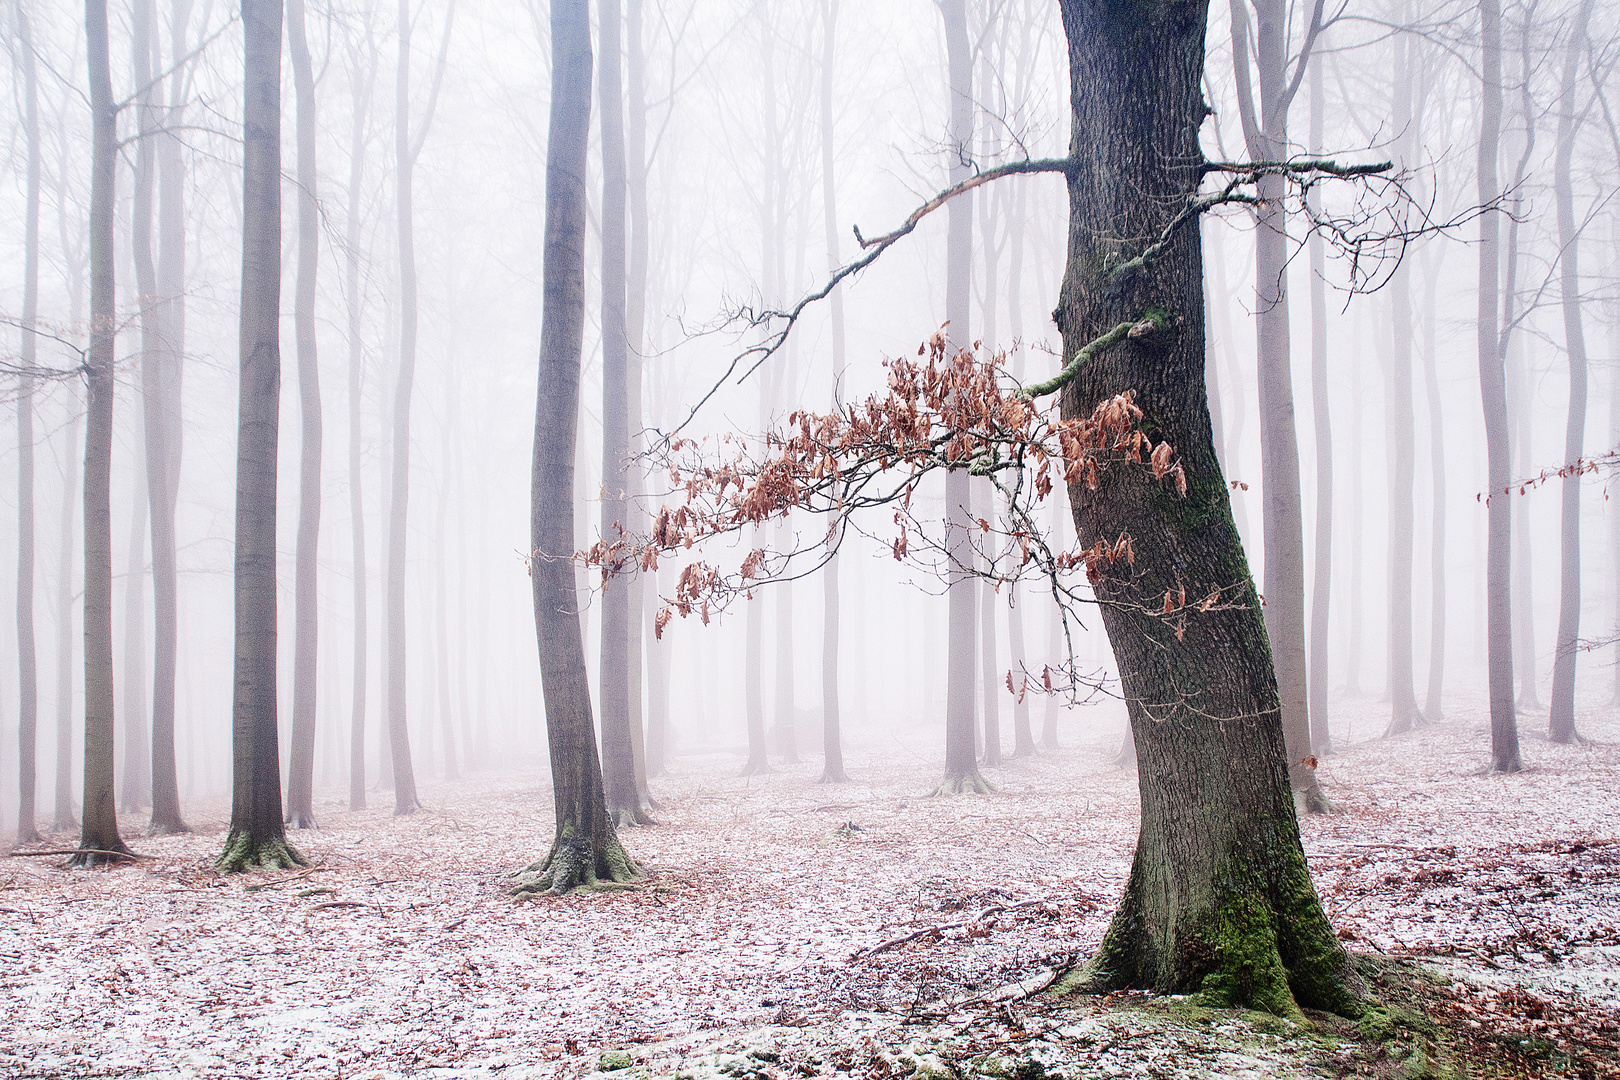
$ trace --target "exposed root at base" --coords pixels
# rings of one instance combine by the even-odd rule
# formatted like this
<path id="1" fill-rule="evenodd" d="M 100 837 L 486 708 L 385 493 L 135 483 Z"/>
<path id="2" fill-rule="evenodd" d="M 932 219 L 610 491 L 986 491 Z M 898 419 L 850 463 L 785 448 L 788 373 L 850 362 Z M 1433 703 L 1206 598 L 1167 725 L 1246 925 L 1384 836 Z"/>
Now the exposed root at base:
<path id="1" fill-rule="evenodd" d="M 1309 813 L 1333 814 L 1342 812 L 1342 808 L 1333 802 L 1318 785 L 1313 785 L 1304 792 L 1302 798 L 1305 810 Z"/>
<path id="2" fill-rule="evenodd" d="M 178 835 L 193 833 L 193 829 L 182 820 L 174 822 L 161 822 L 154 820 L 148 824 L 144 834 L 150 837 Z"/>
<path id="3" fill-rule="evenodd" d="M 756 763 L 752 762 L 745 764 L 745 765 L 738 775 L 743 777 L 768 774 L 774 771 L 767 763 L 763 762 Z"/>
<path id="4" fill-rule="evenodd" d="M 541 895 L 559 896 L 575 889 L 600 890 L 636 887 L 634 883 L 641 877 L 641 870 L 615 838 L 610 838 L 599 853 L 588 838 L 566 835 L 558 840 L 546 858 L 535 862 L 513 875 L 518 882 L 507 892 L 516 899 L 531 899 Z"/>
<path id="5" fill-rule="evenodd" d="M 306 816 L 301 813 L 288 814 L 285 820 L 285 824 L 288 828 L 313 830 L 318 828 L 312 814 Z"/>
<path id="6" fill-rule="evenodd" d="M 841 769 L 829 771 L 825 770 L 817 782 L 821 784 L 845 783 L 850 782 L 848 777 Z"/>
<path id="7" fill-rule="evenodd" d="M 645 826 L 655 826 L 659 823 L 652 815 L 649 807 L 642 805 L 627 807 L 618 807 L 610 809 L 610 815 L 615 829 L 630 828 Z"/>
<path id="8" fill-rule="evenodd" d="M 933 791 L 932 796 L 942 796 L 968 793 L 985 794 L 995 793 L 996 788 L 975 771 L 959 777 L 948 777 Z"/>
<path id="9" fill-rule="evenodd" d="M 238 831 L 231 834 L 222 853 L 214 864 L 216 870 L 222 873 L 237 873 L 255 869 L 266 870 L 281 870 L 308 865 L 308 861 L 282 837 L 260 840 L 245 831 Z"/>

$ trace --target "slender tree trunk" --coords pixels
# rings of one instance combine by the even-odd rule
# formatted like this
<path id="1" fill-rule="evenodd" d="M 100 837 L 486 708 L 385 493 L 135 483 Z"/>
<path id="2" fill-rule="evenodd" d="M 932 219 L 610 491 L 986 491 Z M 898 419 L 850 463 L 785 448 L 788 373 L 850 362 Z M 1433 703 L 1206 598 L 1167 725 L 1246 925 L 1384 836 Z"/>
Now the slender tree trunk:
<path id="1" fill-rule="evenodd" d="M 235 575 L 236 639 L 233 717 L 233 800 L 229 836 L 215 866 L 223 872 L 238 872 L 254 866 L 279 870 L 305 861 L 285 840 L 279 756 L 276 667 L 277 645 L 276 505 L 280 378 L 281 183 L 280 179 L 282 0 L 243 0 L 242 15 L 245 60 L 244 93 L 243 248 L 240 332 L 240 373 Z"/>
<path id="2" fill-rule="evenodd" d="M 360 288 L 362 189 L 367 142 L 366 131 L 375 73 L 375 50 L 371 50 L 363 67 L 356 50 L 350 51 L 352 85 L 350 146 L 345 239 L 345 292 L 348 338 L 347 398 L 348 410 L 348 478 L 351 537 L 353 640 L 350 736 L 350 811 L 365 809 L 366 775 L 365 733 L 368 666 L 368 601 L 363 491 L 361 382 L 364 358 L 363 313 Z"/>
<path id="3" fill-rule="evenodd" d="M 116 108 L 111 92 L 106 0 L 86 0 L 86 42 L 92 122 L 92 148 L 90 225 L 91 307 L 90 345 L 86 359 L 88 390 L 84 468 L 84 677 L 85 697 L 83 793 L 80 851 L 70 862 L 77 867 L 95 866 L 116 858 L 103 852 L 127 852 L 118 830 L 115 787 L 111 521 L 110 492 L 115 374 L 114 340 L 118 321 L 114 275 L 115 174 L 117 151 Z"/>
<path id="4" fill-rule="evenodd" d="M 158 170 L 158 250 L 155 275 L 157 293 L 152 312 L 158 337 L 154 347 L 143 338 L 142 376 L 151 531 L 154 616 L 154 656 L 151 719 L 151 816 L 148 833 L 162 835 L 191 831 L 181 815 L 175 751 L 176 681 L 178 662 L 178 578 L 175 518 L 183 443 L 182 400 L 185 324 L 185 168 L 178 128 L 183 124 L 189 69 L 183 64 L 170 74 L 165 131 L 154 137 Z M 171 11 L 170 54 L 175 64 L 187 55 L 191 0 L 175 0 Z M 137 247 L 137 267 L 144 253 Z"/>
<path id="5" fill-rule="evenodd" d="M 80 827 L 75 811 L 72 784 L 72 741 L 74 729 L 74 703 L 73 673 L 74 663 L 73 626 L 76 594 L 73 588 L 73 542 L 74 508 L 78 502 L 78 471 L 73 466 L 73 454 L 79 438 L 80 407 L 75 394 L 70 397 L 66 439 L 63 498 L 58 537 L 57 613 L 57 698 L 52 832 L 64 832 Z"/>
<path id="6" fill-rule="evenodd" d="M 839 668 L 839 638 L 840 634 L 839 549 L 845 536 L 841 535 L 823 574 L 822 712 L 824 765 L 820 783 L 846 782 L 841 731 Z M 830 276 L 840 264 L 837 224 L 838 220 L 834 165 L 835 153 L 832 106 L 836 34 L 839 0 L 820 0 L 823 29 L 820 81 L 821 161 L 822 197 L 827 269 Z M 846 346 L 842 287 L 836 285 L 830 299 L 834 408 L 840 403 L 846 362 Z"/>
<path id="7" fill-rule="evenodd" d="M 574 468 L 585 299 L 586 168 L 592 63 L 587 0 L 553 0 L 550 10 L 552 78 L 546 183 L 546 214 L 541 339 L 534 451 L 532 466 L 531 575 L 554 794 L 555 828 L 550 854 L 531 866 L 519 890 L 563 892 L 578 884 L 630 880 L 638 869 L 619 842 L 608 810 L 596 747 L 574 572 Z"/>
<path id="8" fill-rule="evenodd" d="M 1054 520 L 1052 530 L 1053 550 L 1066 551 L 1070 549 L 1068 532 L 1072 519 L 1065 485 L 1056 485 L 1051 497 Z M 1058 693 L 1047 693 L 1046 698 L 1040 747 L 1048 752 L 1058 750 L 1057 721 L 1062 707 Z M 1047 651 L 1049 664 L 1065 660 L 1062 610 L 1054 603 L 1050 618 Z"/>
<path id="9" fill-rule="evenodd" d="M 1595 0 L 1583 0 L 1565 48 L 1554 172 L 1554 189 L 1561 255 L 1559 265 L 1563 320 L 1569 375 L 1569 401 L 1563 460 L 1571 464 L 1583 456 L 1587 401 L 1587 358 L 1581 307 L 1579 260 L 1580 237 L 1576 225 L 1571 175 L 1575 139 L 1580 120 L 1576 102 L 1576 80 L 1581 56 L 1587 45 L 1587 29 Z M 1581 599 L 1580 531 L 1581 475 L 1574 473 L 1563 478 L 1561 490 L 1560 605 L 1549 719 L 1549 739 L 1557 744 L 1581 741 L 1574 723 L 1574 693 Z"/>
<path id="10" fill-rule="evenodd" d="M 937 794 L 990 791 L 977 769 L 974 723 L 975 660 L 974 649 L 977 584 L 970 570 L 973 564 L 971 486 L 967 469 L 947 471 L 945 485 L 948 582 L 945 775 Z M 966 0 L 940 0 L 947 52 L 950 114 L 948 183 L 954 186 L 966 179 L 971 168 L 973 94 L 971 49 L 967 31 Z M 946 289 L 946 312 L 951 350 L 971 349 L 969 317 L 973 231 L 973 195 L 967 192 L 948 202 Z"/>
<path id="11" fill-rule="evenodd" d="M 1264 621 L 1276 666 L 1291 783 L 1307 808 L 1314 812 L 1331 808 L 1308 761 L 1311 745 L 1308 704 L 1304 571 L 1303 512 L 1291 364 L 1289 300 L 1287 288 L 1288 246 L 1284 176 L 1264 176 L 1257 187 L 1262 204 L 1256 211 L 1256 322 L 1264 520 Z M 1246 11 L 1240 13 L 1241 0 L 1233 0 L 1234 51 L 1241 101 L 1246 103 L 1244 127 L 1249 154 L 1258 161 L 1287 157 L 1287 115 L 1291 91 L 1287 85 L 1288 5 L 1281 0 L 1254 0 L 1259 86 L 1258 108 L 1246 90 L 1249 83 Z"/>
<path id="12" fill-rule="evenodd" d="M 37 362 L 36 321 L 38 317 L 39 239 L 41 156 L 36 67 L 28 11 L 19 1 L 16 13 L 17 51 L 23 77 L 23 122 L 27 156 L 24 232 L 24 271 L 17 409 L 18 475 L 18 526 L 16 616 L 19 674 L 19 808 L 16 840 L 19 845 L 38 840 L 36 803 L 38 710 L 37 663 L 34 610 L 35 583 L 34 444 L 34 368 Z"/>
<path id="13" fill-rule="evenodd" d="M 452 457 L 449 416 L 445 415 L 442 426 L 439 491 L 436 517 L 435 586 L 435 642 L 439 717 L 443 750 L 442 768 L 446 779 L 458 779 L 457 748 L 452 701 L 449 641 L 449 608 L 447 590 L 447 566 L 450 556 L 447 549 L 445 524 L 448 513 L 450 479 L 447 475 Z M 446 359 L 449 379 L 453 382 L 455 360 L 453 344 Z M 453 391 L 447 394 L 447 403 L 453 400 Z"/>
<path id="14" fill-rule="evenodd" d="M 1435 265 L 1426 282 L 1424 375 L 1428 402 L 1431 467 L 1431 557 L 1429 657 L 1424 717 L 1431 724 L 1442 720 L 1442 699 L 1446 649 L 1446 477 L 1444 415 L 1438 373 L 1436 338 L 1436 312 L 1440 302 L 1437 279 L 1440 271 L 1440 254 L 1435 254 Z"/>
<path id="15" fill-rule="evenodd" d="M 122 694 L 125 723 L 123 770 L 119 808 L 121 813 L 137 814 L 150 804 L 150 742 L 146 720 L 147 688 L 145 657 L 146 534 L 148 525 L 147 468 L 143 453 L 137 450 L 132 489 L 132 503 L 124 589 L 124 657 Z"/>
<path id="16" fill-rule="evenodd" d="M 1105 571 L 1095 586 L 1103 607 L 1140 760 L 1141 833 L 1125 893 L 1086 980 L 1093 989 L 1148 988 L 1298 1015 L 1298 1006 L 1356 1012 L 1354 975 L 1311 885 L 1295 817 L 1276 678 L 1260 610 L 1215 454 L 1205 394 L 1200 232 L 1179 229 L 1161 262 L 1122 281 L 1110 269 L 1122 256 L 1116 237 L 1152 237 L 1194 195 L 1200 172 L 1199 129 L 1207 113 L 1201 91 L 1207 4 L 1193 0 L 1161 0 L 1124 6 L 1085 0 L 1062 0 L 1069 50 L 1072 110 L 1069 249 L 1057 316 L 1067 357 L 1108 328 L 1151 309 L 1181 314 L 1174 324 L 1096 355 L 1061 396 L 1065 418 L 1082 417 L 1111 395 L 1134 390 L 1153 438 L 1168 441 L 1186 472 L 1187 495 L 1123 470 L 1106 471 L 1096 492 L 1075 484 L 1070 491 L 1081 545 L 1126 531 L 1136 548 L 1135 568 Z M 1142 600 L 1184 587 L 1190 596 L 1237 588 L 1240 603 L 1178 623 L 1157 616 Z"/>
<path id="17" fill-rule="evenodd" d="M 1412 370 L 1412 344 L 1413 328 L 1409 264 L 1404 260 L 1391 277 L 1390 286 L 1393 313 L 1391 349 L 1387 366 L 1387 413 L 1391 430 L 1392 466 L 1388 484 L 1388 600 L 1387 615 L 1388 687 L 1391 715 L 1385 735 L 1406 733 L 1422 722 L 1415 699 L 1413 666 L 1412 579 L 1414 520 L 1415 446 Z M 1400 37 L 1394 51 L 1394 130 L 1401 132 L 1400 147 L 1403 157 L 1410 157 L 1415 51 L 1408 37 Z"/>
<path id="18" fill-rule="evenodd" d="M 1319 757 L 1334 752 L 1328 706 L 1331 650 L 1329 644 L 1334 483 L 1332 426 L 1328 378 L 1327 313 L 1325 289 L 1325 243 L 1320 233 L 1313 229 L 1307 237 L 1311 326 L 1311 373 L 1316 482 L 1313 577 L 1310 608 L 1309 709 L 1312 751 Z M 1321 53 L 1310 58 L 1310 85 L 1309 144 L 1311 154 L 1322 154 L 1324 99 Z M 1320 211 L 1320 193 L 1313 185 L 1308 194 L 1308 208 L 1313 215 Z"/>
<path id="19" fill-rule="evenodd" d="M 297 111 L 298 257 L 294 311 L 301 421 L 300 502 L 295 569 L 295 621 L 293 709 L 286 823 L 295 828 L 315 828 L 312 802 L 317 710 L 318 604 L 317 575 L 321 497 L 322 418 L 316 336 L 315 309 L 319 221 L 315 143 L 316 112 L 312 66 L 305 33 L 304 0 L 287 0 L 287 29 Z"/>

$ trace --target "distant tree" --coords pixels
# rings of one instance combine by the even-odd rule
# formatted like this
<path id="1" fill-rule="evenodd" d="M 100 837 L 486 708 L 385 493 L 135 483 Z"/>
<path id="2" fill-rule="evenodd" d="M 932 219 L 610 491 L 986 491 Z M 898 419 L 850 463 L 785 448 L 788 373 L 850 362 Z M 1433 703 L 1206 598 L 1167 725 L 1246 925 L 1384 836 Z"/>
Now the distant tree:
<path id="1" fill-rule="evenodd" d="M 277 655 L 276 508 L 280 375 L 281 181 L 281 93 L 282 0 L 243 0 L 241 11 L 244 46 L 243 179 L 243 245 L 240 332 L 240 376 L 236 506 L 235 579 L 235 661 L 233 715 L 233 796 L 230 829 L 216 868 L 227 873 L 253 868 L 278 869 L 303 864 L 304 859 L 285 839 L 278 743 L 276 659 Z"/>
<path id="2" fill-rule="evenodd" d="M 532 479 L 530 567 L 554 796 L 555 828 L 550 852 L 527 868 L 515 890 L 520 894 L 567 891 L 579 885 L 630 881 L 639 869 L 620 844 L 607 805 L 596 745 L 575 578 L 574 549 L 574 470 L 585 303 L 584 259 L 587 194 L 586 170 L 592 66 L 588 0 L 554 0 L 550 7 L 551 91 L 546 180 L 546 211 L 541 338 Z"/>

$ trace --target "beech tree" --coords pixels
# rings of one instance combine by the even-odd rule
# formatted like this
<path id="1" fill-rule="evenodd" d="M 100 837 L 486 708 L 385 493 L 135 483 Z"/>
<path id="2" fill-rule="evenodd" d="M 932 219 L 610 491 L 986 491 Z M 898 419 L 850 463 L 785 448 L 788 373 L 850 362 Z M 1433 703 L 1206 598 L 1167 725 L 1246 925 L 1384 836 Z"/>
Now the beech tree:
<path id="1" fill-rule="evenodd" d="M 243 241 L 240 328 L 240 376 L 236 500 L 235 581 L 235 666 L 232 722 L 233 790 L 231 821 L 225 847 L 215 864 L 220 871 L 239 872 L 251 868 L 280 869 L 303 864 L 304 858 L 285 840 L 277 724 L 276 499 L 280 380 L 281 176 L 280 128 L 282 0 L 243 0 L 241 12 L 244 46 L 243 175 Z"/>
<path id="2" fill-rule="evenodd" d="M 550 7 L 551 91 L 547 153 L 545 246 L 542 282 L 542 320 L 532 477 L 530 568 L 554 797 L 555 827 L 550 851 L 519 874 L 517 894 L 562 893 L 577 886 L 633 880 L 640 871 L 619 841 L 608 809 L 596 744 L 575 579 L 574 546 L 574 472 L 585 305 L 586 168 L 592 68 L 588 0 L 554 0 Z"/>
<path id="3" fill-rule="evenodd" d="M 37 665 L 34 613 L 35 576 L 34 453 L 34 393 L 37 359 L 36 321 L 38 317 L 39 237 L 41 158 L 37 74 L 27 7 L 20 2 L 16 5 L 14 56 L 22 74 L 23 123 L 26 152 L 23 289 L 17 402 L 18 490 L 18 524 L 16 616 L 19 675 L 18 743 L 19 747 L 19 803 L 16 841 L 20 845 L 38 840 L 36 808 L 38 706 Z"/>

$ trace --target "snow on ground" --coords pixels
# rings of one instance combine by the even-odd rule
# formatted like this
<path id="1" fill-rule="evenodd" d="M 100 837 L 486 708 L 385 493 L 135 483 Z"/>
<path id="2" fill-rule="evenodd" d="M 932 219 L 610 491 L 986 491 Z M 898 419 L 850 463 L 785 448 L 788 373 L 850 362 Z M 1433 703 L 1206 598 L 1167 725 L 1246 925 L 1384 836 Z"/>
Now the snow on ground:
<path id="1" fill-rule="evenodd" d="M 1002 986 L 1097 946 L 1127 871 L 1136 828 L 1135 775 L 1112 768 L 1121 729 L 1065 720 L 1066 749 L 991 771 L 998 794 L 929 799 L 939 765 L 894 751 L 850 755 L 851 785 L 817 786 L 818 760 L 743 780 L 732 755 L 684 756 L 656 786 L 661 825 L 627 833 L 628 847 L 651 871 L 645 889 L 518 903 L 506 899 L 504 873 L 545 852 L 551 834 L 549 793 L 531 779 L 497 775 L 423 786 L 430 811 L 396 821 L 384 807 L 350 815 L 334 797 L 317 803 L 322 829 L 294 837 L 314 865 L 305 872 L 219 877 L 208 868 L 222 841 L 226 804 L 190 807 L 195 836 L 129 841 L 151 859 L 118 871 L 67 872 L 57 859 L 9 858 L 0 871 L 0 1075 L 388 1076 L 436 1068 L 448 1075 L 579 1075 L 604 1051 L 668 1040 L 712 1040 L 773 1025 L 834 1032 Z M 1581 718 L 1589 744 L 1561 748 L 1544 742 L 1544 718 L 1524 718 L 1526 773 L 1486 778 L 1483 706 L 1460 695 L 1452 721 L 1381 740 L 1382 708 L 1373 700 L 1336 704 L 1335 727 L 1357 740 L 1320 765 L 1327 789 L 1345 812 L 1305 822 L 1305 842 L 1320 892 L 1348 944 L 1419 957 L 1464 977 L 1620 1011 L 1620 714 L 1596 709 Z"/>

